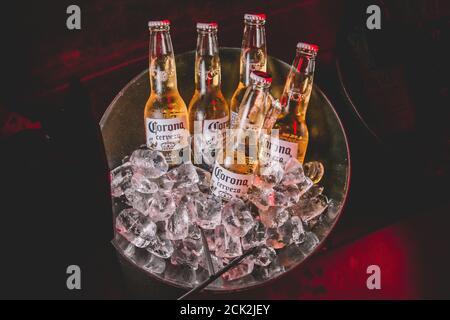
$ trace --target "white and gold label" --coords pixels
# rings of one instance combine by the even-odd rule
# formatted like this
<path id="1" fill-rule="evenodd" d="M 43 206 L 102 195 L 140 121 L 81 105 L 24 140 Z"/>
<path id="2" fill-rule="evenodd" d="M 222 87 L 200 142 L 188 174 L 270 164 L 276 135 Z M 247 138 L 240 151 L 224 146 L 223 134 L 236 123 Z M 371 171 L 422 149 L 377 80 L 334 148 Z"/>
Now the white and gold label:
<path id="1" fill-rule="evenodd" d="M 226 169 L 216 162 L 212 173 L 211 186 L 212 193 L 217 196 L 225 200 L 229 200 L 236 197 L 240 197 L 247 192 L 248 188 L 250 187 L 253 180 L 253 175 L 249 174 L 247 175 L 234 173 Z"/>
<path id="2" fill-rule="evenodd" d="M 222 137 L 225 138 L 226 132 L 227 127 L 228 129 L 228 117 L 225 117 L 217 119 L 205 120 L 203 122 L 203 133 L 208 139 L 208 133 L 211 132 L 218 130 L 222 133 Z"/>
<path id="3" fill-rule="evenodd" d="M 290 142 L 280 139 L 266 135 L 263 135 L 261 142 L 261 148 L 260 157 L 262 162 L 268 162 L 276 160 L 284 164 L 292 157 L 297 159 L 298 151 L 298 144 Z"/>
<path id="4" fill-rule="evenodd" d="M 146 118 L 146 142 L 148 147 L 160 151 L 172 151 L 182 149 L 188 146 L 188 139 L 189 135 L 186 116 L 167 119 L 160 119 Z"/>

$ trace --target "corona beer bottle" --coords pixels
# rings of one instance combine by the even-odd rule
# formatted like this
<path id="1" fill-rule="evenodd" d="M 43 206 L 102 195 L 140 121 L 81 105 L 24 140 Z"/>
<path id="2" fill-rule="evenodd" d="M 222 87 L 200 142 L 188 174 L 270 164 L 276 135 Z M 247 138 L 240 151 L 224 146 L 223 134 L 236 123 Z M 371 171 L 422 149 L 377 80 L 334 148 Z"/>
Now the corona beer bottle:
<path id="1" fill-rule="evenodd" d="M 170 166 L 178 165 L 184 161 L 190 161 L 189 142 L 189 138 L 188 115 L 186 106 L 177 89 L 177 83 L 176 68 L 172 44 L 169 31 L 170 27 L 170 22 L 166 20 L 161 21 L 151 21 L 148 23 L 150 35 L 149 71 L 151 92 L 145 107 L 144 113 L 144 117 L 146 133 L 146 143 L 148 147 L 162 152 Z"/>
<path id="2" fill-rule="evenodd" d="M 215 155 L 222 149 L 229 120 L 229 114 L 228 105 L 222 94 L 221 87 L 221 69 L 218 46 L 217 33 L 218 27 L 216 23 L 197 23 L 197 32 L 198 32 L 195 62 L 195 91 L 189 105 L 189 115 L 191 135 L 195 135 L 193 140 L 194 162 L 198 164 L 214 165 Z M 215 135 L 218 131 L 222 133 L 222 137 L 217 146 L 217 135 Z M 209 154 L 204 157 L 202 155 L 205 151 Z"/>
<path id="3" fill-rule="evenodd" d="M 280 100 L 282 105 L 282 111 L 273 129 L 278 129 L 279 139 L 272 137 L 267 142 L 267 146 L 270 151 L 272 157 L 285 164 L 290 157 L 297 158 L 299 162 L 303 163 L 307 148 L 309 136 L 306 121 L 306 115 L 308 106 L 312 91 L 316 56 L 319 48 L 315 45 L 298 42 L 296 56 L 292 65 Z"/>
<path id="4" fill-rule="evenodd" d="M 272 79 L 267 73 L 259 71 L 253 71 L 250 76 L 252 81 L 246 91 L 240 106 L 240 111 L 236 122 L 240 124 L 237 129 L 231 129 L 231 138 L 227 137 L 227 144 L 226 149 L 222 153 L 218 155 L 212 174 L 211 187 L 213 194 L 226 200 L 236 197 L 240 197 L 247 192 L 252 183 L 254 173 L 257 166 L 259 139 L 260 132 L 264 123 L 266 111 L 270 100 L 269 90 Z"/>
<path id="5" fill-rule="evenodd" d="M 264 14 L 245 14 L 244 19 L 244 24 L 245 22 L 240 59 L 240 72 L 239 83 L 237 88 L 232 96 L 230 103 L 230 128 L 235 129 L 238 127 L 237 118 L 239 111 L 239 107 L 241 103 L 247 87 L 250 83 L 250 73 L 253 71 L 262 71 L 266 72 L 267 60 L 266 38 L 265 31 L 265 26 L 266 18 Z"/>

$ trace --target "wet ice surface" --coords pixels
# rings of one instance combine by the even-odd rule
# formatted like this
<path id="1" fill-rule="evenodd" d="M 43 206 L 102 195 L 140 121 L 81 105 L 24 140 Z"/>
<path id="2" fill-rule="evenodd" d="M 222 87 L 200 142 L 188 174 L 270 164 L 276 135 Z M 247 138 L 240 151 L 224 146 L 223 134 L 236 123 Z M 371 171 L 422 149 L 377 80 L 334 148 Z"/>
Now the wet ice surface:
<path id="1" fill-rule="evenodd" d="M 270 279 L 284 272 L 310 254 L 327 234 L 337 215 L 340 205 L 324 196 L 324 188 L 318 184 L 324 174 L 324 166 L 318 161 L 303 164 L 291 158 L 284 167 L 281 163 L 271 163 L 264 168 L 260 168 L 259 173 L 244 199 L 234 199 L 224 202 L 210 194 L 211 173 L 188 162 L 171 169 L 160 152 L 141 147 L 133 152 L 121 165 L 111 171 L 111 194 L 120 206 L 115 222 L 116 232 L 127 245 L 120 247 L 124 255 L 141 268 L 169 281 L 188 286 L 193 286 L 208 278 L 208 262 L 206 255 L 210 255 L 214 271 L 218 271 L 248 250 L 257 247 L 253 253 L 223 275 L 216 286 L 223 287 L 234 281 L 257 281 Z"/>

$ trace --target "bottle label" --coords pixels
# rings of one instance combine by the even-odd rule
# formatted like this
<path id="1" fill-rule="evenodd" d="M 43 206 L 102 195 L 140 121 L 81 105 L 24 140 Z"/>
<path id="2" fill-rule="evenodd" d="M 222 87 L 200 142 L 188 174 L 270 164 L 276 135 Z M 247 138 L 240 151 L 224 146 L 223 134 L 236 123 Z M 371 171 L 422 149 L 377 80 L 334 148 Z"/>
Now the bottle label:
<path id="1" fill-rule="evenodd" d="M 211 133 L 213 133 L 218 130 L 222 133 L 222 138 L 225 139 L 226 131 L 228 127 L 228 117 L 224 117 L 222 118 L 217 119 L 205 120 L 203 122 L 203 134 L 205 138 L 207 144 L 209 144 L 211 139 L 208 135 Z"/>
<path id="2" fill-rule="evenodd" d="M 189 135 L 186 116 L 166 119 L 160 119 L 146 118 L 146 131 L 147 147 L 160 151 L 173 151 L 182 149 L 188 146 L 188 139 Z"/>
<path id="3" fill-rule="evenodd" d="M 230 171 L 226 169 L 216 162 L 212 174 L 211 186 L 212 194 L 221 198 L 225 200 L 229 200 L 233 198 L 242 196 L 246 193 L 251 184 L 253 179 L 253 175 L 237 174 Z"/>
<path id="4" fill-rule="evenodd" d="M 234 129 L 237 124 L 238 118 L 238 113 L 231 111 L 230 112 L 230 128 Z"/>
<path id="5" fill-rule="evenodd" d="M 260 158 L 261 162 L 266 163 L 273 161 L 278 161 L 281 163 L 286 164 L 288 160 L 292 157 L 297 159 L 298 153 L 298 144 L 296 143 L 290 142 L 267 135 L 263 135 L 261 142 L 261 147 Z"/>

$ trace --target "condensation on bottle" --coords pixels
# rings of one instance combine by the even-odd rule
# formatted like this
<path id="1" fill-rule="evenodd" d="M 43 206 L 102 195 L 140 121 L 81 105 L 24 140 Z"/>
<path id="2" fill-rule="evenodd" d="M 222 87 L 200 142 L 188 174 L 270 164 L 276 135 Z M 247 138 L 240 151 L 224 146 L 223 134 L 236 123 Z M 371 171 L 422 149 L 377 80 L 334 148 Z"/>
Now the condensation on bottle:
<path id="1" fill-rule="evenodd" d="M 229 122 L 229 114 L 228 105 L 221 90 L 221 68 L 217 35 L 218 27 L 217 23 L 212 22 L 210 23 L 197 23 L 197 33 L 198 31 L 195 61 L 195 90 L 188 107 L 190 124 L 190 131 L 193 136 L 192 142 L 194 154 L 193 158 L 195 164 L 203 164 L 207 167 L 214 165 L 215 157 L 223 148 L 225 140 L 226 132 Z"/>
<path id="2" fill-rule="evenodd" d="M 271 101 L 269 90 L 272 80 L 270 75 L 261 71 L 253 71 L 251 74 L 251 83 L 248 87 L 244 95 L 237 118 L 238 128 L 230 130 L 231 134 L 227 138 L 226 148 L 222 153 L 218 155 L 212 174 L 211 185 L 212 193 L 216 196 L 220 197 L 225 200 L 229 200 L 235 197 L 239 197 L 246 193 L 252 183 L 254 174 L 258 161 L 259 138 L 266 118 L 266 114 L 272 114 L 271 109 L 275 105 L 270 103 Z"/>
<path id="3" fill-rule="evenodd" d="M 146 139 L 146 143 L 149 148 L 162 152 L 167 161 L 170 166 L 174 166 L 190 160 L 189 141 L 189 125 L 187 108 L 177 88 L 177 80 L 175 60 L 170 34 L 170 23 L 167 19 L 160 21 L 150 21 L 148 25 L 150 33 L 149 58 L 150 95 L 144 109 L 144 116 Z"/>
<path id="4" fill-rule="evenodd" d="M 237 118 L 240 106 L 247 88 L 250 83 L 250 75 L 252 71 L 261 71 L 266 72 L 267 66 L 267 54 L 265 28 L 266 18 L 265 14 L 245 14 L 244 19 L 244 28 L 240 59 L 240 73 L 238 85 L 232 96 L 230 103 L 230 128 L 234 129 L 238 127 Z"/>
<path id="5" fill-rule="evenodd" d="M 261 138 L 267 140 L 265 154 L 265 159 L 277 160 L 285 164 L 292 157 L 297 158 L 299 162 L 303 163 L 306 153 L 309 139 L 309 135 L 306 120 L 306 115 L 313 87 L 313 82 L 316 56 L 318 51 L 318 46 L 301 42 L 297 44 L 296 55 L 287 78 L 283 92 L 281 97 L 282 111 L 273 128 L 277 130 L 278 137 L 267 135 Z"/>

